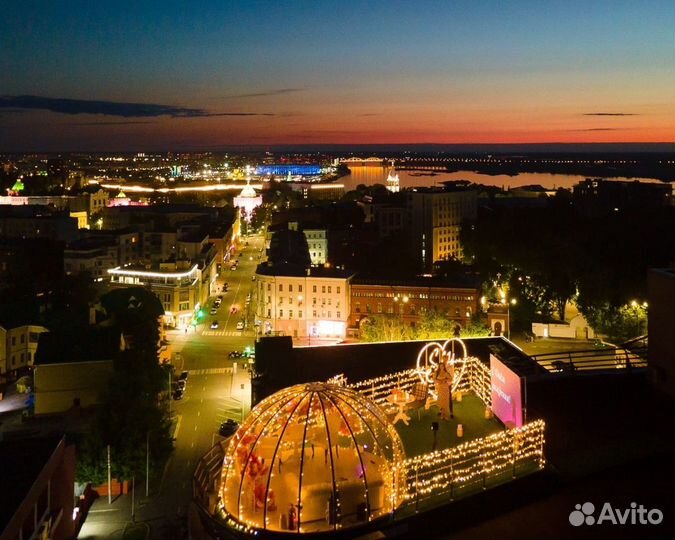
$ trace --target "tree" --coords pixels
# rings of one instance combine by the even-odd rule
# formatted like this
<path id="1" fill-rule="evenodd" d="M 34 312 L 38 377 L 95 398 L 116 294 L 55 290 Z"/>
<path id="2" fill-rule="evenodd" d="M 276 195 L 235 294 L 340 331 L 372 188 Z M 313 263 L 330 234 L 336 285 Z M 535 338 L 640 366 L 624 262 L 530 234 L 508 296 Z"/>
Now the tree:
<path id="1" fill-rule="evenodd" d="M 405 325 L 399 316 L 387 314 L 377 314 L 375 315 L 370 315 L 361 322 L 360 335 L 362 340 L 368 342 L 399 341 L 414 339 L 414 334 L 411 328 Z"/>
<path id="2" fill-rule="evenodd" d="M 416 335 L 417 339 L 446 339 L 454 336 L 457 337 L 461 331 L 458 323 L 450 319 L 442 313 L 436 310 L 431 309 L 424 311 L 421 315 L 419 322 L 416 326 Z"/>

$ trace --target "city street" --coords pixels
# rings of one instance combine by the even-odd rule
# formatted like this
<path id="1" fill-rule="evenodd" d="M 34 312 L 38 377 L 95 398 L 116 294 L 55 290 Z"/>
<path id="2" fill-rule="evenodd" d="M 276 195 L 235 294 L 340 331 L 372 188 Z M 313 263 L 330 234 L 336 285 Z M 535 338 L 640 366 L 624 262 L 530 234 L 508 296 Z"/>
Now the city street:
<path id="1" fill-rule="evenodd" d="M 219 438 L 218 428 L 228 417 L 240 422 L 250 408 L 250 382 L 246 358 L 234 360 L 228 357 L 229 351 L 243 351 L 246 346 L 254 347 L 254 270 L 264 254 L 264 236 L 242 238 L 234 257 L 239 260 L 237 270 L 230 270 L 231 261 L 224 262 L 217 284 L 217 292 L 202 309 L 206 314 L 202 323 L 187 332 L 173 331 L 167 334 L 173 346 L 176 374 L 186 369 L 189 374 L 185 394 L 181 400 L 171 402 L 172 412 L 176 420 L 175 437 L 175 451 L 167 463 L 158 485 L 150 485 L 150 495 L 146 500 L 144 485 L 137 481 L 136 510 L 135 520 L 151 524 L 151 538 L 178 538 L 177 529 L 183 526 L 187 508 L 192 496 L 192 475 L 197 462 Z M 124 523 L 131 518 L 131 497 L 126 495 L 109 507 L 105 496 L 97 500 L 78 538 L 121 538 Z M 222 293 L 223 301 L 215 316 L 209 315 L 214 299 Z M 248 323 L 245 331 L 237 331 L 236 324 L 243 319 Z M 219 320 L 219 328 L 214 330 L 209 328 L 213 320 Z M 220 292 L 224 283 L 229 283 L 229 290 L 224 293 Z M 246 297 L 250 292 L 252 297 L 247 309 Z M 237 313 L 231 312 L 234 306 Z"/>

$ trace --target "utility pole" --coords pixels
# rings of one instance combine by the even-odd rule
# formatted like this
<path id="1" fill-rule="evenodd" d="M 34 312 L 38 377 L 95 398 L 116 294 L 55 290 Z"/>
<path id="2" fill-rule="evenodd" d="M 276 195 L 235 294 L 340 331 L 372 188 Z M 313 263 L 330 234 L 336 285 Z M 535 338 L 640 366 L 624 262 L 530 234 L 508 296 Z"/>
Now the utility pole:
<path id="1" fill-rule="evenodd" d="M 110 449 L 110 445 L 107 445 L 107 482 L 108 498 L 108 502 L 109 506 L 112 502 L 111 483 L 111 464 Z"/>
<path id="2" fill-rule="evenodd" d="M 132 523 L 135 523 L 135 476 L 133 476 L 132 479 L 132 498 L 131 513 L 131 517 Z"/>
<path id="3" fill-rule="evenodd" d="M 149 430 L 146 434 L 146 477 L 145 494 L 147 498 L 149 495 L 149 440 Z"/>

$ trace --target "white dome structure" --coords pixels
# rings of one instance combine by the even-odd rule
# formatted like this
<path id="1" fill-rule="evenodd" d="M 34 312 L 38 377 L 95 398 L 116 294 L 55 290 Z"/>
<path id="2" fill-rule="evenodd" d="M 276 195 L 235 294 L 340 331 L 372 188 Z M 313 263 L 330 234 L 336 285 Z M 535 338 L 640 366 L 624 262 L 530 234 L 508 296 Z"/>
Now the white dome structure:
<path id="1" fill-rule="evenodd" d="M 396 430 L 376 404 L 355 390 L 328 383 L 312 383 L 293 386 L 275 393 L 258 404 L 232 438 L 225 455 L 221 480 L 221 509 L 227 519 L 247 528 L 290 533 L 326 532 L 360 525 L 390 513 L 402 502 L 405 487 L 404 450 Z"/>
<path id="2" fill-rule="evenodd" d="M 262 204 L 262 196 L 258 195 L 255 190 L 250 184 L 247 178 L 247 183 L 238 196 L 234 197 L 233 202 L 234 206 L 240 208 L 244 213 L 247 220 L 250 220 L 253 210 Z"/>

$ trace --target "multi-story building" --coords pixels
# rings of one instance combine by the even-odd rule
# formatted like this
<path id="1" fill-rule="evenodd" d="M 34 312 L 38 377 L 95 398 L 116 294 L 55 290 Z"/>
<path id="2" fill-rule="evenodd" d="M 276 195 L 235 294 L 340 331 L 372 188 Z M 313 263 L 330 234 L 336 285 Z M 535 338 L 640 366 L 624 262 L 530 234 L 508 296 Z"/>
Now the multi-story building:
<path id="1" fill-rule="evenodd" d="M 320 267 L 307 269 L 301 266 L 286 264 L 273 265 L 264 263 L 257 267 L 257 308 L 256 317 L 261 324 L 260 328 L 263 334 L 278 333 L 298 338 L 313 337 L 345 337 L 350 308 L 349 285 L 352 274 L 347 271 Z"/>
<path id="2" fill-rule="evenodd" d="M 411 235 L 411 248 L 422 268 L 428 271 L 432 269 L 434 262 L 453 258 L 462 259 L 463 253 L 460 238 L 461 225 L 464 220 L 475 220 L 477 215 L 477 192 L 461 184 L 454 184 L 441 188 L 419 188 L 407 192 L 407 205 Z"/>
<path id="3" fill-rule="evenodd" d="M 0 326 L 0 376 L 9 373 L 14 374 L 33 365 L 38 344 L 40 334 L 49 331 L 45 328 L 37 325 L 23 325 L 6 329 Z"/>
<path id="4" fill-rule="evenodd" d="M 42 238 L 56 241 L 69 242 L 79 238 L 78 227 L 78 220 L 72 217 L 66 212 L 57 212 L 43 206 L 1 206 L 0 211 L 0 236 L 25 239 Z"/>
<path id="5" fill-rule="evenodd" d="M 327 229 L 313 226 L 307 226 L 303 228 L 303 232 L 307 241 L 308 249 L 312 266 L 324 265 L 328 261 L 328 250 Z"/>
<path id="6" fill-rule="evenodd" d="M 458 284 L 435 278 L 422 278 L 392 281 L 366 279 L 357 277 L 351 280 L 350 290 L 351 304 L 349 327 L 356 331 L 364 319 L 371 315 L 383 314 L 396 315 L 408 325 L 414 328 L 425 311 L 432 310 L 444 315 L 463 328 L 468 324 L 471 318 L 480 308 L 480 289 L 476 286 L 468 283 Z"/>
<path id="7" fill-rule="evenodd" d="M 174 262 L 164 262 L 153 265 L 144 265 L 140 264 L 121 266 L 107 270 L 110 277 L 110 286 L 114 288 L 136 286 L 143 286 L 149 288 L 159 299 L 165 311 L 164 322 L 167 326 L 185 328 L 190 324 L 196 312 L 207 300 L 210 294 L 215 291 L 215 249 L 209 245 L 205 250 L 202 257 L 194 260 L 185 260 Z"/>
<path id="8" fill-rule="evenodd" d="M 3 496 L 3 505 L 0 514 L 0 540 L 15 540 L 38 539 L 65 540 L 75 537 L 80 521 L 80 516 L 74 513 L 75 445 L 66 443 L 65 437 L 58 439 L 52 437 L 48 438 L 11 440 L 0 442 L 0 461 L 4 469 L 11 472 L 7 484 L 3 483 L 2 489 L 9 495 Z"/>

